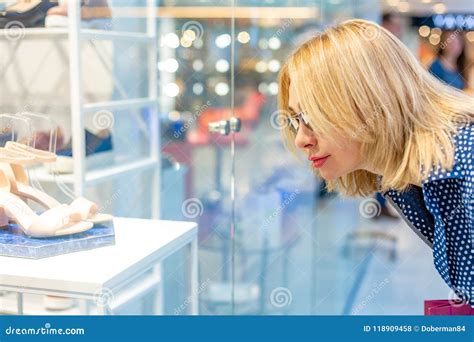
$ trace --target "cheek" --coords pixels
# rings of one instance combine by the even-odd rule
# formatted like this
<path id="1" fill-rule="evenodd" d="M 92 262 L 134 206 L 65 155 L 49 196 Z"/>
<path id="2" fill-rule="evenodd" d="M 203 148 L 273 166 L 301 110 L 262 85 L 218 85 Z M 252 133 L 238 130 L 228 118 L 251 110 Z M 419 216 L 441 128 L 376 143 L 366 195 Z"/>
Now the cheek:
<path id="1" fill-rule="evenodd" d="M 347 147 L 341 151 L 341 163 L 344 163 L 347 172 L 351 172 L 358 168 L 361 164 L 361 157 L 360 148 L 361 150 L 360 144 L 356 143 L 349 143 Z"/>
<path id="2" fill-rule="evenodd" d="M 347 144 L 347 146 L 342 145 L 338 148 L 334 148 L 331 154 L 331 158 L 329 159 L 327 164 L 320 170 L 323 178 L 330 180 L 343 176 L 358 169 L 361 164 L 360 150 L 360 146 L 357 144 Z"/>

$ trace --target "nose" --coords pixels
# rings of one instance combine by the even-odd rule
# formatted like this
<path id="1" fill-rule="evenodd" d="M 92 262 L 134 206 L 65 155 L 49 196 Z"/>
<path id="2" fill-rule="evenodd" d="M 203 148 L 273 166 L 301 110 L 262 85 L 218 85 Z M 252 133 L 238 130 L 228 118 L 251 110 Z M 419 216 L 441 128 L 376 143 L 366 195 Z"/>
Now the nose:
<path id="1" fill-rule="evenodd" d="M 307 149 L 316 146 L 317 142 L 317 140 L 314 134 L 314 132 L 303 124 L 298 128 L 297 134 L 295 138 L 295 146 L 301 149 Z"/>

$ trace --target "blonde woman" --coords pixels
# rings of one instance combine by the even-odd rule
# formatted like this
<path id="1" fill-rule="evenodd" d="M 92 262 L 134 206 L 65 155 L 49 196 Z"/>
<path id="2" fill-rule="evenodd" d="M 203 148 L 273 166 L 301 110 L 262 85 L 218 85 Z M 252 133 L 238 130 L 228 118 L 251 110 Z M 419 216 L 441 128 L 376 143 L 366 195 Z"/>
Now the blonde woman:
<path id="1" fill-rule="evenodd" d="M 432 248 L 435 267 L 448 286 L 465 301 L 474 306 L 474 160 L 473 156 L 474 134 L 474 98 L 444 84 L 424 70 L 407 48 L 391 33 L 374 23 L 362 20 L 351 20 L 327 29 L 302 45 L 290 56 L 280 72 L 279 85 L 279 107 L 286 119 L 283 131 L 287 145 L 298 154 L 303 154 L 309 161 L 316 174 L 327 181 L 329 190 L 337 189 L 344 194 L 351 196 L 361 195 L 366 196 L 379 191 L 393 204 L 410 227 Z"/>

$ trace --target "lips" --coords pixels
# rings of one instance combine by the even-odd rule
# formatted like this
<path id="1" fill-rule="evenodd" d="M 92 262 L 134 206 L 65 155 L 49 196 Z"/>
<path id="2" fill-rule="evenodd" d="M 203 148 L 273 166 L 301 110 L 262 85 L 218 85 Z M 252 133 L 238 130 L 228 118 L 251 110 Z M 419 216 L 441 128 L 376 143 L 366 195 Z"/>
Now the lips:
<path id="1" fill-rule="evenodd" d="M 313 162 L 319 160 L 324 159 L 330 156 L 328 155 L 324 155 L 326 156 L 317 157 L 319 156 L 309 156 L 308 159 L 309 160 Z"/>
<path id="2" fill-rule="evenodd" d="M 312 163 L 313 167 L 318 168 L 322 167 L 330 156 L 330 155 L 320 157 L 314 156 L 308 158 Z"/>

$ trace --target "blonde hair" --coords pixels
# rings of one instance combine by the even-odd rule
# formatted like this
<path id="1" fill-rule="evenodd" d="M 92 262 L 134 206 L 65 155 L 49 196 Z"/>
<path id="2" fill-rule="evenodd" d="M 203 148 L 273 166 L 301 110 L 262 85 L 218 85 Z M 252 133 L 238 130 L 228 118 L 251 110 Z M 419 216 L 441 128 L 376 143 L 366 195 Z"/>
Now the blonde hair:
<path id="1" fill-rule="evenodd" d="M 474 98 L 442 83 L 423 68 L 407 48 L 395 36 L 375 23 L 363 20 L 349 20 L 326 30 L 303 44 L 290 56 L 280 71 L 279 80 L 279 111 L 285 115 L 290 115 L 288 105 L 290 80 L 295 85 L 301 108 L 309 118 L 310 125 L 316 135 L 329 137 L 336 131 L 361 143 L 361 154 L 367 158 L 366 162 L 379 168 L 383 175 L 379 183 L 376 175 L 366 170 L 357 170 L 328 183 L 328 190 L 338 189 L 345 195 L 367 195 L 377 191 L 385 191 L 389 189 L 404 190 L 412 183 L 421 184 L 435 166 L 447 169 L 452 168 L 454 161 L 453 136 L 460 124 L 473 121 Z M 282 131 L 287 145 L 291 150 L 296 151 L 293 134 L 287 125 Z"/>

